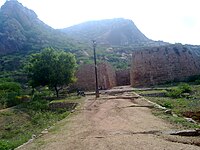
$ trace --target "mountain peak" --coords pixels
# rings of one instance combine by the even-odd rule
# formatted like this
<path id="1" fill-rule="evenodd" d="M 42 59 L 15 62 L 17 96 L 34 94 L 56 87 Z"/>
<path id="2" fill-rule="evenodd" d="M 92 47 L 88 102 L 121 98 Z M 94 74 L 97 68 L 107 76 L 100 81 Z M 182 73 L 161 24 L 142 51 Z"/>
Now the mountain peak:
<path id="1" fill-rule="evenodd" d="M 99 43 L 107 45 L 118 45 L 116 46 L 128 45 L 146 42 L 150 41 L 136 26 L 132 20 L 121 18 L 116 18 L 112 19 L 108 19 L 95 21 L 91 21 L 72 26 L 61 30 L 66 33 L 70 36 L 74 38 L 89 41 L 94 40 L 92 39 L 98 40 Z"/>
<path id="2" fill-rule="evenodd" d="M 30 19 L 37 18 L 37 16 L 35 12 L 25 7 L 20 3 L 16 0 L 7 0 L 3 6 L 1 8 L 1 13 L 5 16 L 9 17 L 13 17 L 17 19 L 20 19 L 20 17 L 26 18 L 25 17 Z"/>

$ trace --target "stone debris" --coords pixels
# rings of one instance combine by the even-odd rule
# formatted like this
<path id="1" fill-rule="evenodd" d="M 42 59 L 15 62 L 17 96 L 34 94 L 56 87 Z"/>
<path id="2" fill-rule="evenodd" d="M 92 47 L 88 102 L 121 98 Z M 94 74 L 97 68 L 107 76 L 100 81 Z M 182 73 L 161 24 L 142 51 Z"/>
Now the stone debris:
<path id="1" fill-rule="evenodd" d="M 177 131 L 173 131 L 169 132 L 170 135 L 174 135 L 185 136 L 200 136 L 200 129 L 196 129 L 198 130 L 187 130 Z"/>
<path id="2" fill-rule="evenodd" d="M 191 118 L 185 118 L 187 121 L 193 123 L 198 123 L 195 121 Z"/>
<path id="3" fill-rule="evenodd" d="M 166 112 L 164 113 L 172 115 L 172 110 L 168 109 L 164 111 Z"/>
<path id="4" fill-rule="evenodd" d="M 47 134 L 48 133 L 48 129 L 45 129 L 45 130 L 40 133 L 42 134 Z"/>

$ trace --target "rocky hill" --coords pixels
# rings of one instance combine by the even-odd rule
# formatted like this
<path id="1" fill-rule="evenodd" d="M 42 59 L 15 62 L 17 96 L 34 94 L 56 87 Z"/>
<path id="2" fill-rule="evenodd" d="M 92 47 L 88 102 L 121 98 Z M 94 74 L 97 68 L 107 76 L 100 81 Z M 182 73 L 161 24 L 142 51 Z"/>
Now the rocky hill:
<path id="1" fill-rule="evenodd" d="M 44 23 L 40 20 L 38 18 L 35 12 L 23 6 L 22 4 L 15 0 L 9 0 L 11 1 L 6 1 L 4 5 L 1 7 L 0 12 L 0 54 L 3 54 L 22 51 L 35 50 L 50 46 L 58 48 L 67 49 L 73 48 L 75 44 L 72 42 L 75 42 L 64 34 L 50 27 Z"/>
<path id="2" fill-rule="evenodd" d="M 136 26 L 131 20 L 121 18 L 118 18 L 114 19 L 110 19 L 95 21 L 91 21 L 80 24 L 70 27 L 60 30 L 66 33 L 70 36 L 76 39 L 86 41 L 97 40 L 99 44 L 108 45 L 123 46 L 142 43 L 152 42 L 152 40 L 148 39 Z"/>
<path id="3" fill-rule="evenodd" d="M 91 21 L 80 24 L 70 27 L 64 29 L 56 30 L 47 25 L 40 20 L 38 18 L 35 12 L 25 7 L 20 3 L 16 0 L 9 0 L 1 7 L 0 12 L 0 55 L 5 55 L 0 57 L 0 71 L 8 70 L 12 70 L 19 67 L 20 62 L 20 58 L 24 57 L 28 52 L 34 52 L 42 49 L 46 47 L 52 47 L 65 50 L 71 52 L 76 55 L 79 64 L 85 63 L 89 63 L 93 62 L 92 40 L 97 40 L 97 57 L 98 61 L 106 61 L 110 62 L 113 66 L 120 69 L 129 68 L 130 66 L 131 56 L 133 51 L 147 47 L 166 45 L 169 44 L 161 41 L 154 41 L 147 38 L 136 26 L 131 20 L 121 18 L 101 20 L 97 21 Z M 199 49 L 199 46 L 187 46 L 191 49 Z M 13 56 L 8 56 L 9 53 Z"/>
<path id="4" fill-rule="evenodd" d="M 92 45 L 92 40 L 96 40 L 98 45 L 97 49 L 98 56 L 98 60 L 103 61 L 107 61 L 109 62 L 117 68 L 121 69 L 124 68 L 128 68 L 130 65 L 131 56 L 133 51 L 138 49 L 139 48 L 154 46 L 166 45 L 169 44 L 161 41 L 154 41 L 150 39 L 147 38 L 136 26 L 132 20 L 120 18 L 116 18 L 114 19 L 108 19 L 96 21 L 91 21 L 72 26 L 67 28 L 61 29 L 61 31 L 65 33 L 69 36 L 77 40 Z"/>

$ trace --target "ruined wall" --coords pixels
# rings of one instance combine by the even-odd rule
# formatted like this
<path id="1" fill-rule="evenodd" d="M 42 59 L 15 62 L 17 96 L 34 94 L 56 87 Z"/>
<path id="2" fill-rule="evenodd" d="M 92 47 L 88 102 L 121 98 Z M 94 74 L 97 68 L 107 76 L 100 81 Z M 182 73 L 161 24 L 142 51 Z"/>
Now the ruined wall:
<path id="1" fill-rule="evenodd" d="M 116 73 L 116 78 L 117 86 L 131 85 L 130 84 L 130 69 L 125 69 L 127 70 L 117 70 Z"/>
<path id="2" fill-rule="evenodd" d="M 94 70 L 94 66 L 89 64 L 85 64 L 87 65 L 81 65 L 77 71 L 75 75 L 77 79 L 76 83 L 73 86 L 73 88 L 79 88 L 85 90 L 89 90 L 94 89 L 95 85 L 95 79 Z"/>
<path id="3" fill-rule="evenodd" d="M 99 83 L 99 87 L 102 87 L 104 89 L 109 89 L 115 86 L 116 86 L 116 76 L 115 71 L 111 65 L 107 63 L 100 63 L 98 66 L 98 71 L 99 79 L 98 77 L 99 81 L 98 79 Z"/>
<path id="4" fill-rule="evenodd" d="M 180 44 L 174 44 L 176 45 L 171 45 L 165 46 L 146 49 L 145 50 L 135 51 L 132 56 L 131 77 L 131 85 L 135 87 L 143 86 L 147 86 L 164 83 L 171 81 L 183 81 L 187 79 L 188 79 L 188 77 L 196 75 L 200 75 L 200 57 L 199 52 L 190 50 L 189 48 Z"/>
<path id="5" fill-rule="evenodd" d="M 80 66 L 77 72 L 76 71 L 77 82 L 72 86 L 75 88 L 79 88 L 83 90 L 95 90 L 95 78 L 94 65 L 90 64 L 86 64 L 81 66 Z M 98 75 L 98 79 L 99 87 L 103 88 L 104 89 L 109 89 L 116 85 L 116 77 L 115 72 L 111 65 L 110 65 L 107 63 L 101 63 L 97 65 Z"/>

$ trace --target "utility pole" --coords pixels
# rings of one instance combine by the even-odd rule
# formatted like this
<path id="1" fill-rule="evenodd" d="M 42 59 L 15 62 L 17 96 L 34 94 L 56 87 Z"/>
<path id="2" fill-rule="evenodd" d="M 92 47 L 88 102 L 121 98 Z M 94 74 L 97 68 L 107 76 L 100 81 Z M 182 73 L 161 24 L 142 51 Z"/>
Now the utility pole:
<path id="1" fill-rule="evenodd" d="M 95 71 L 95 75 L 96 85 L 96 89 L 95 87 L 96 91 L 96 98 L 100 97 L 99 96 L 98 82 L 98 78 L 97 69 L 96 54 L 96 45 L 97 45 L 95 40 L 93 40 L 93 45 L 94 55 L 94 59 Z"/>

